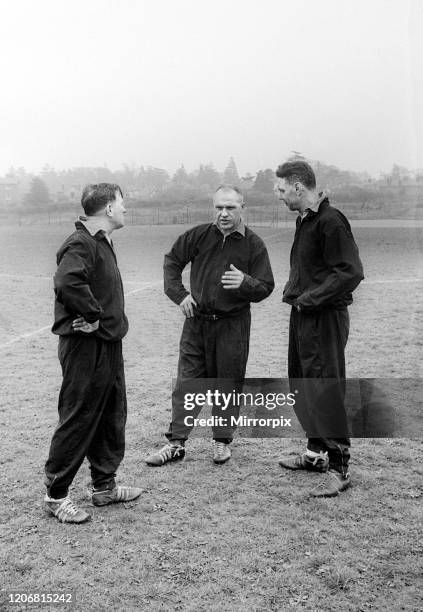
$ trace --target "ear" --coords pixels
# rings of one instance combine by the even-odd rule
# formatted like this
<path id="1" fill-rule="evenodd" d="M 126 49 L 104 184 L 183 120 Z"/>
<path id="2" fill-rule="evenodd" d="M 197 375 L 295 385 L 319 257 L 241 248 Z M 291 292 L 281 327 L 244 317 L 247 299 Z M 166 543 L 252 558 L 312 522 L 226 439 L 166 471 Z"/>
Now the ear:
<path id="1" fill-rule="evenodd" d="M 297 181 L 295 184 L 295 190 L 297 195 L 301 195 L 303 191 L 303 186 L 301 182 Z"/>

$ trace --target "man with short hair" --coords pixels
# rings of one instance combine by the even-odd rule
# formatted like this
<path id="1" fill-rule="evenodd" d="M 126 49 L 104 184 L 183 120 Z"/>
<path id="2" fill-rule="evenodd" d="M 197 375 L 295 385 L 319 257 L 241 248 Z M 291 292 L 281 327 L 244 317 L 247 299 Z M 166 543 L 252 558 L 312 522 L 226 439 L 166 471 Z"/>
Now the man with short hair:
<path id="1" fill-rule="evenodd" d="M 89 460 L 92 480 L 91 498 L 94 505 L 101 506 L 116 502 L 132 501 L 140 495 L 142 489 L 115 485 L 115 475 L 124 455 L 127 408 L 122 347 L 122 339 L 127 333 L 128 323 L 124 310 L 124 298 L 122 282 L 111 237 L 112 232 L 124 226 L 125 208 L 121 189 L 118 185 L 103 183 L 85 187 L 81 201 L 85 214 L 76 223 L 76 231 L 66 239 L 57 254 L 57 270 L 54 278 L 55 296 L 55 320 L 52 331 L 59 336 L 59 355 L 63 376 L 58 405 L 59 421 L 52 438 L 49 455 L 45 467 L 47 492 L 44 502 L 45 509 L 63 523 L 82 523 L 90 519 L 90 515 L 74 503 L 68 495 L 69 488 L 85 457 Z"/>
<path id="2" fill-rule="evenodd" d="M 145 460 L 149 466 L 158 466 L 183 458 L 185 454 L 185 442 L 192 428 L 184 419 L 187 414 L 197 417 L 200 407 L 188 413 L 184 408 L 184 392 L 191 384 L 189 380 L 207 378 L 226 380 L 232 390 L 232 381 L 236 388 L 242 386 L 248 357 L 250 328 L 250 302 L 259 302 L 269 296 L 275 285 L 267 251 L 262 239 L 243 224 L 242 213 L 245 205 L 242 193 L 236 186 L 222 185 L 216 190 L 213 200 L 215 219 L 213 223 L 199 225 L 189 230 L 178 238 L 169 253 L 165 254 L 164 269 L 164 286 L 166 295 L 179 306 L 186 317 L 181 337 L 177 381 L 172 396 L 172 419 L 166 436 L 170 442 Z M 221 429 L 213 427 L 214 459 L 215 464 L 225 463 L 231 456 L 230 445 L 235 428 L 228 427 Z M 191 262 L 190 291 L 185 288 L 182 282 L 182 271 Z M 237 416 L 240 407 L 232 405 L 224 414 Z"/>
<path id="3" fill-rule="evenodd" d="M 317 192 L 314 171 L 307 162 L 293 161 L 280 165 L 276 171 L 277 181 L 275 188 L 281 201 L 292 211 L 298 212 L 295 235 L 290 258 L 290 274 L 283 293 L 283 301 L 292 306 L 289 331 L 288 374 L 290 379 L 304 379 L 302 387 L 305 397 L 298 398 L 299 407 L 297 415 L 304 429 L 309 432 L 306 452 L 300 456 L 283 458 L 279 463 L 283 468 L 327 473 L 324 479 L 310 494 L 316 497 L 334 497 L 350 485 L 349 469 L 350 443 L 344 404 L 345 386 L 345 358 L 344 353 L 349 331 L 348 307 L 352 302 L 352 292 L 363 279 L 363 269 L 348 220 L 340 211 L 330 205 L 327 197 Z"/>

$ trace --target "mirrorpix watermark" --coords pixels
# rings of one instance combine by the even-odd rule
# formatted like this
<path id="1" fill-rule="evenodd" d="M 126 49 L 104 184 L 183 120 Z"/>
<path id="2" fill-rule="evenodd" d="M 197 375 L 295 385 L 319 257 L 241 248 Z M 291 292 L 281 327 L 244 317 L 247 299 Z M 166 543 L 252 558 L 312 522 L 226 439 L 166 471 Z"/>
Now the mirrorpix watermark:
<path id="1" fill-rule="evenodd" d="M 218 428 L 232 427 L 287 428 L 292 427 L 292 413 L 289 417 L 282 414 L 270 416 L 250 416 L 244 412 L 247 408 L 262 409 L 270 411 L 284 407 L 292 409 L 295 405 L 295 393 L 251 391 L 238 391 L 234 389 L 227 391 L 209 388 L 201 392 L 184 392 L 183 397 L 184 411 L 197 413 L 201 409 L 214 407 L 214 415 L 198 417 L 191 413 L 184 416 L 184 424 L 188 427 L 209 427 Z"/>

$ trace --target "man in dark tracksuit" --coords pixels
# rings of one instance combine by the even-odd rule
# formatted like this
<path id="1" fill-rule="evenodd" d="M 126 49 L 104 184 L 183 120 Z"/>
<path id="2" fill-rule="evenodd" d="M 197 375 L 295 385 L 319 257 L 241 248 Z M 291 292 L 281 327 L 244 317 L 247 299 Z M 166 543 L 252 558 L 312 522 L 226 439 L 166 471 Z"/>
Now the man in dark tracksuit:
<path id="1" fill-rule="evenodd" d="M 288 457 L 280 461 L 281 466 L 288 469 L 327 472 L 324 480 L 311 492 L 311 496 L 336 496 L 350 485 L 350 477 L 348 469 L 350 441 L 344 404 L 345 388 L 345 360 L 344 353 L 349 331 L 349 316 L 347 307 L 352 303 L 352 292 L 363 278 L 363 269 L 349 223 L 343 214 L 329 204 L 328 198 L 316 192 L 316 179 L 312 169 L 306 162 L 294 161 L 279 166 L 276 173 L 279 198 L 293 211 L 298 211 L 295 235 L 290 258 L 290 274 L 283 293 L 283 301 L 292 306 L 289 331 L 288 374 L 294 385 L 302 390 L 298 396 L 297 415 L 309 438 L 305 454 L 292 458 Z"/>
<path id="2" fill-rule="evenodd" d="M 202 406 L 197 406 L 188 413 L 184 406 L 184 394 L 196 387 L 192 380 L 208 378 L 227 379 L 227 385 L 221 380 L 219 384 L 227 387 L 226 392 L 241 388 L 244 379 L 249 349 L 250 319 L 250 302 L 259 302 L 269 296 L 275 285 L 266 248 L 261 238 L 244 225 L 242 218 L 243 196 L 237 188 L 232 186 L 221 186 L 214 195 L 215 222 L 196 226 L 179 237 L 164 260 L 164 280 L 165 292 L 172 301 L 180 306 L 186 318 L 180 342 L 180 352 L 176 385 L 172 395 L 172 419 L 166 436 L 170 443 L 146 459 L 148 465 L 157 466 L 185 457 L 184 444 L 192 428 L 191 422 L 186 424 L 185 418 L 188 414 L 195 419 Z M 231 456 L 229 444 L 232 440 L 233 428 L 227 427 L 220 429 L 216 426 L 213 430 L 215 463 L 225 463 Z M 191 263 L 190 292 L 183 285 L 181 275 L 187 263 Z M 239 406 L 231 405 L 224 414 L 230 424 L 230 416 L 238 416 Z"/>
<path id="3" fill-rule="evenodd" d="M 122 339 L 127 333 L 128 323 L 124 310 L 124 297 L 122 283 L 110 234 L 116 229 L 123 227 L 125 210 L 121 189 L 116 185 L 104 183 L 85 187 L 82 197 L 82 204 L 86 216 L 77 221 L 75 232 L 65 240 L 57 255 L 57 270 L 54 278 L 55 294 L 55 320 L 52 331 L 59 336 L 59 359 L 62 367 L 63 379 L 58 403 L 59 421 L 52 438 L 49 455 L 45 466 L 47 493 L 44 502 L 46 510 L 62 522 L 81 523 L 89 519 L 90 515 L 74 504 L 68 495 L 68 490 L 85 457 L 89 460 L 93 485 L 92 500 L 96 506 L 135 499 L 142 491 L 133 487 L 116 486 L 115 473 L 123 458 L 125 449 L 126 395 L 122 349 Z"/>

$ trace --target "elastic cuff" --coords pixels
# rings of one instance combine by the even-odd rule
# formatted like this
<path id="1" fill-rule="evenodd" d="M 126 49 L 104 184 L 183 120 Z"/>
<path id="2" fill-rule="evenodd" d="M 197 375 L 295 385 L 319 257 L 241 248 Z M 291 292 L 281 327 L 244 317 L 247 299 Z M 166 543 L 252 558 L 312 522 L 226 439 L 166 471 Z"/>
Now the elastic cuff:
<path id="1" fill-rule="evenodd" d="M 47 494 L 49 498 L 57 500 L 66 498 L 68 495 L 68 488 L 58 488 L 52 489 L 51 487 L 47 487 Z"/>
<path id="2" fill-rule="evenodd" d="M 103 491 L 112 490 L 116 487 L 116 483 L 114 479 L 114 478 L 106 481 L 98 479 L 99 480 L 92 480 L 92 486 L 95 491 Z"/>
<path id="3" fill-rule="evenodd" d="M 349 474 L 349 472 L 348 465 L 338 465 L 330 463 L 329 464 L 329 469 L 337 472 L 343 476 L 345 476 Z"/>

